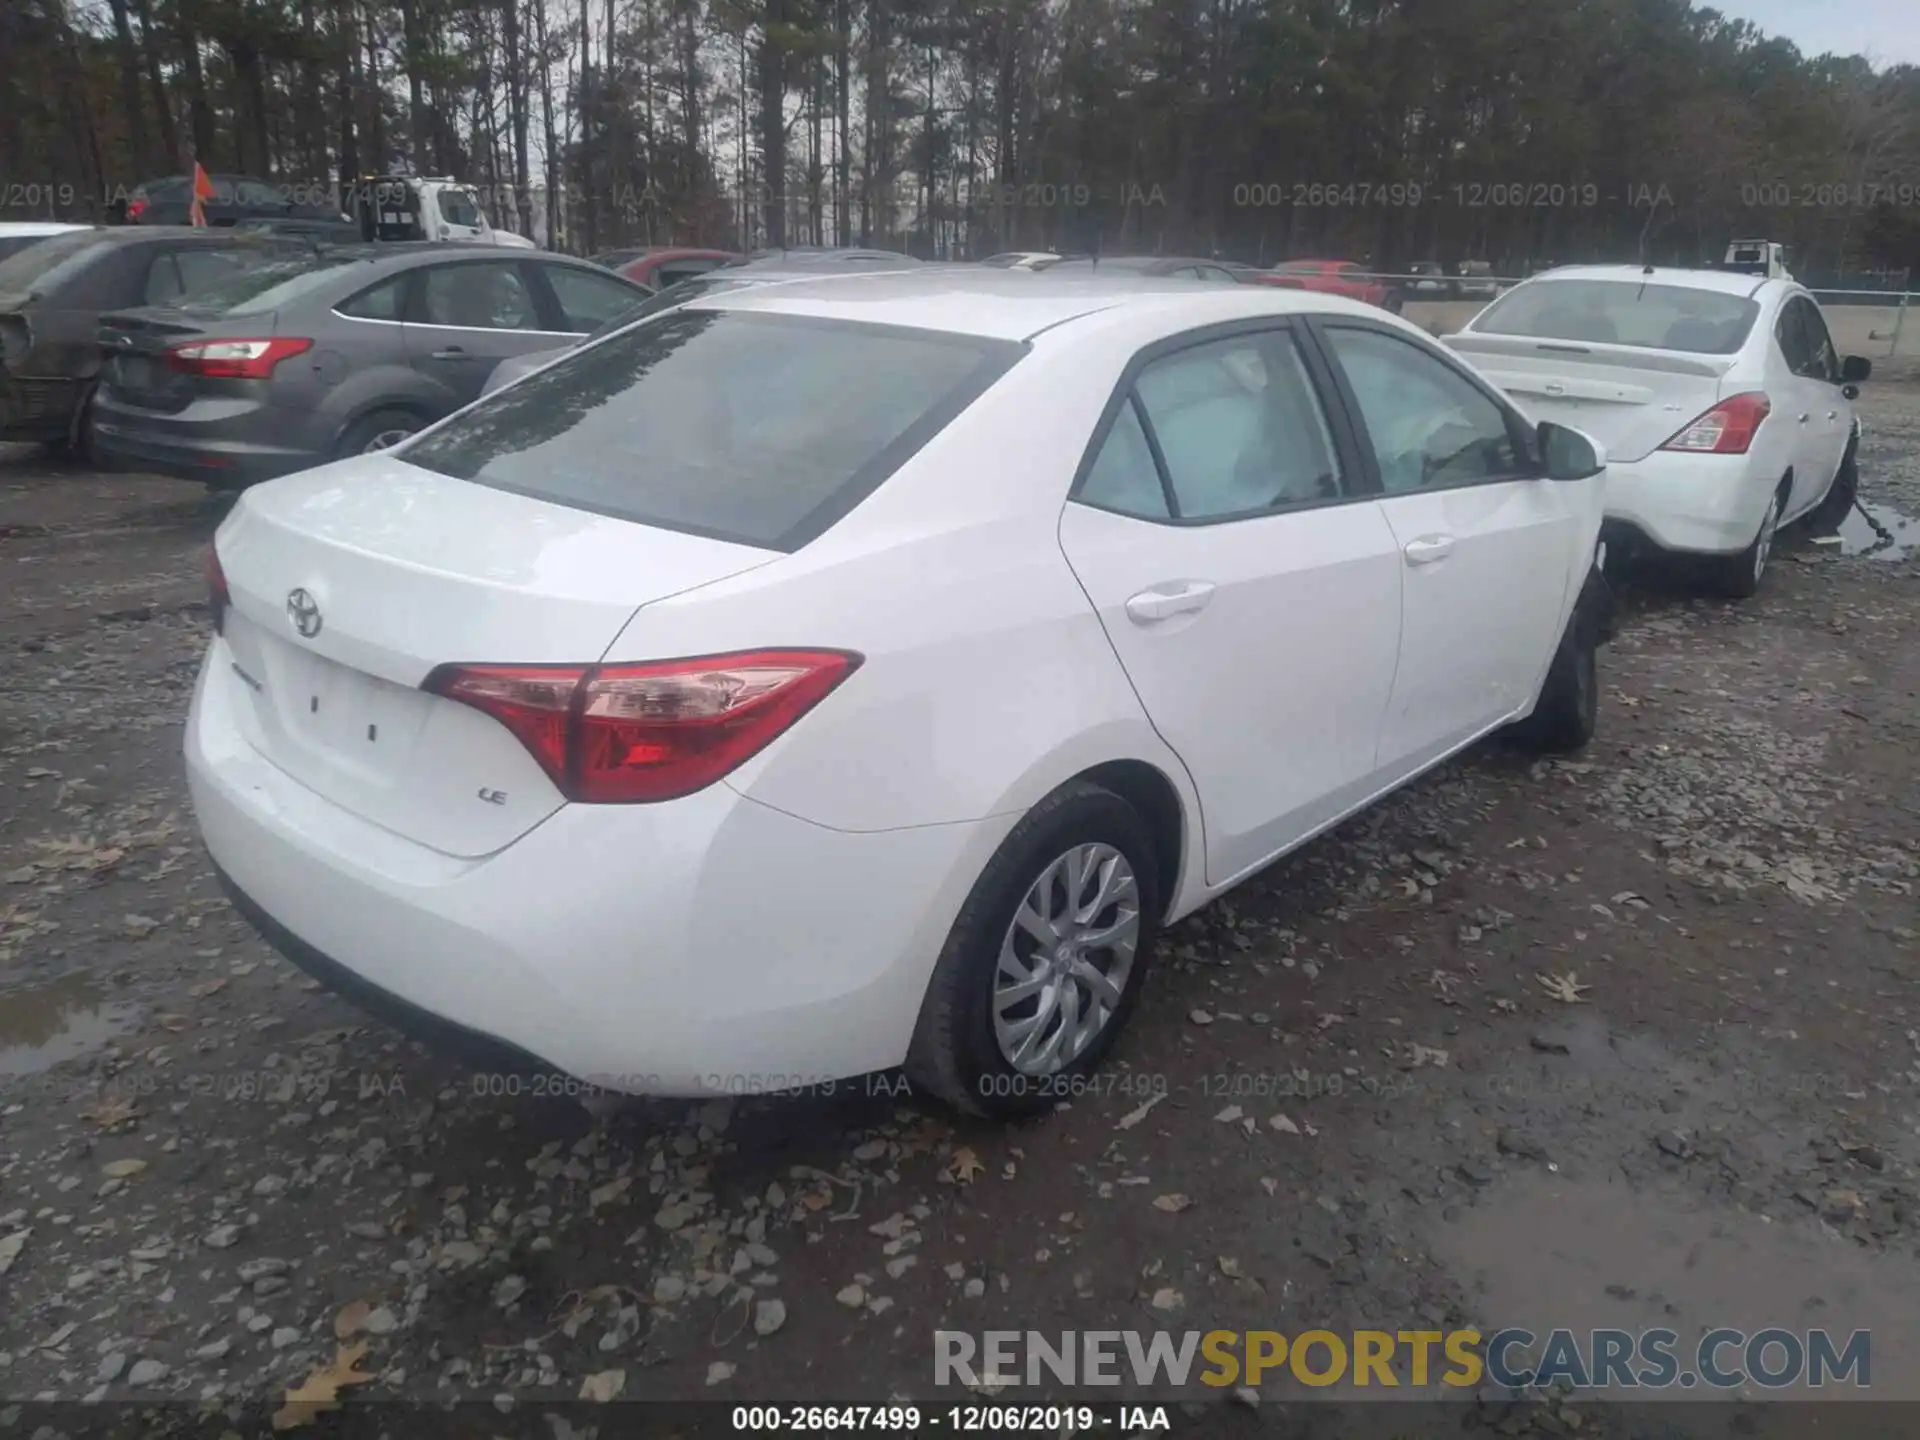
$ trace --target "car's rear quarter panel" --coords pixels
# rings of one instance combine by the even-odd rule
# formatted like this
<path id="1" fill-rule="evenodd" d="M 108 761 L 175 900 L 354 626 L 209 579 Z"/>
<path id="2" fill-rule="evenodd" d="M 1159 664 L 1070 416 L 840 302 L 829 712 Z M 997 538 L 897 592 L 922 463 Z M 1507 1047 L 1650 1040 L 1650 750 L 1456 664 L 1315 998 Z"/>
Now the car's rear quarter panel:
<path id="1" fill-rule="evenodd" d="M 1098 763 L 1134 758 L 1156 766 L 1175 786 L 1190 818 L 1199 815 L 1185 771 L 1153 730 L 1059 546 L 1058 520 L 1087 441 L 1134 344 L 1041 347 L 844 520 L 806 548 L 764 568 L 642 607 L 608 652 L 608 660 L 634 660 L 772 645 L 841 647 L 864 655 L 863 667 L 776 743 L 728 778 L 742 794 L 825 826 L 860 831 L 956 823 L 1021 814 L 1056 786 Z"/>

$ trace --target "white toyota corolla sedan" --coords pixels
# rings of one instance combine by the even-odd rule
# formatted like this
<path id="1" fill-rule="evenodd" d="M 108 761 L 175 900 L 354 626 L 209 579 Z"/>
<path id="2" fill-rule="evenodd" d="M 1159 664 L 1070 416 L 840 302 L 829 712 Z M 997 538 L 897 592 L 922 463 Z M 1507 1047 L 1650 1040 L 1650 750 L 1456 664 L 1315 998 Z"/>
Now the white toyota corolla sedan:
<path id="1" fill-rule="evenodd" d="M 1494 302 L 1446 342 L 1514 396 L 1531 415 L 1581 428 L 1605 446 L 1609 465 L 1606 532 L 1610 543 L 1643 545 L 1700 558 L 1713 586 L 1737 598 L 1759 588 L 1778 527 L 1807 515 L 1840 519 L 1854 502 L 1859 427 L 1852 403 L 1872 366 L 1864 357 L 1839 357 L 1819 307 L 1807 290 L 1790 280 L 1726 271 L 1609 266 L 1562 268 L 1528 280 Z"/>
<path id="2" fill-rule="evenodd" d="M 1156 930 L 1480 737 L 1511 723 L 1538 746 L 1577 747 L 1591 734 L 1609 601 L 1597 554 L 1605 458 L 1577 431 L 1526 422 L 1496 388 L 1416 329 L 1372 307 L 1307 292 L 977 271 L 835 278 L 711 295 L 606 338 L 390 449 L 249 489 L 219 530 L 209 565 L 215 625 L 185 739 L 192 797 L 206 843 L 238 905 L 290 959 L 408 1029 L 626 1092 L 697 1095 L 794 1089 L 895 1067 L 961 1108 L 1005 1114 L 1042 1107 L 1099 1063 L 1140 995 Z"/>

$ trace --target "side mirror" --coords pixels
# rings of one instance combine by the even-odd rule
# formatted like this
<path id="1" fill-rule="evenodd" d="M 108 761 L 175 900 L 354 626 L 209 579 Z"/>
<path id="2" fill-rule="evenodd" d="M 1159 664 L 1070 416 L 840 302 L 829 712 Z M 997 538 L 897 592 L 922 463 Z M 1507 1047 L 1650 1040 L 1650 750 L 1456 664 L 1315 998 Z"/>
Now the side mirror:
<path id="1" fill-rule="evenodd" d="M 1537 428 L 1537 444 L 1544 461 L 1546 478 L 1556 481 L 1573 481 L 1584 480 L 1600 473 L 1606 466 L 1604 450 L 1598 443 L 1581 431 L 1552 422 L 1542 422 Z"/>
<path id="2" fill-rule="evenodd" d="M 1866 381 L 1871 374 L 1872 364 L 1870 359 L 1860 356 L 1847 356 L 1842 360 L 1840 377 L 1843 384 L 1856 384 Z"/>

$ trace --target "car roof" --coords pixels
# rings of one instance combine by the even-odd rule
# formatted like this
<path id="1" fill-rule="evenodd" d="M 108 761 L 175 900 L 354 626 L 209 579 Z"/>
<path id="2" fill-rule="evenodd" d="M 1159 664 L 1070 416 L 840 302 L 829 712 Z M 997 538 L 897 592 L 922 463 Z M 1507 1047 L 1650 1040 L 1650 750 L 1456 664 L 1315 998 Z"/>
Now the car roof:
<path id="1" fill-rule="evenodd" d="M 50 235 L 75 232 L 92 228 L 100 228 L 86 225 L 60 222 L 9 222 L 0 222 L 0 234 L 17 236 L 28 235 Z"/>
<path id="2" fill-rule="evenodd" d="M 933 330 L 978 337 L 1019 341 L 1088 316 L 1127 307 L 1160 309 L 1175 317 L 1194 315 L 1196 305 L 1205 305 L 1204 321 L 1327 310 L 1379 318 L 1378 308 L 1307 291 L 1248 285 L 1200 285 L 1185 279 L 1140 276 L 1137 272 L 1109 274 L 1026 272 L 957 265 L 892 272 L 810 277 L 800 283 L 735 289 L 695 298 L 687 308 L 782 314 Z"/>
<path id="3" fill-rule="evenodd" d="M 1558 267 L 1529 277 L 1528 284 L 1556 280 L 1595 280 L 1666 285 L 1712 291 L 1752 298 L 1770 279 L 1745 273 L 1698 268 L 1627 265 L 1590 265 Z"/>

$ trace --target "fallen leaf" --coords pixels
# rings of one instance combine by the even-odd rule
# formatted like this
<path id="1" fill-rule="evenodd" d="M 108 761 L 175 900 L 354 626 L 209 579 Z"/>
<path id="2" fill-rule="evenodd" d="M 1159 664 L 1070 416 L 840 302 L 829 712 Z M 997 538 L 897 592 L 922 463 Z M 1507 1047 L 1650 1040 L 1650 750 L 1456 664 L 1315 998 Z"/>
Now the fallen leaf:
<path id="1" fill-rule="evenodd" d="M 157 1017 L 156 1023 L 161 1027 L 173 1033 L 179 1033 L 190 1027 L 192 1022 L 189 1017 L 177 1014 L 163 1014 Z"/>
<path id="2" fill-rule="evenodd" d="M 623 1392 L 626 1378 L 624 1369 L 613 1369 L 588 1375 L 582 1383 L 578 1399 L 603 1403 L 610 1402 Z"/>
<path id="3" fill-rule="evenodd" d="M 24 1246 L 32 1231 L 31 1227 L 0 1239 L 0 1275 L 4 1275 L 22 1252 Z"/>
<path id="4" fill-rule="evenodd" d="M 589 1195 L 590 1209 L 596 1209 L 619 1199 L 631 1188 L 631 1176 L 621 1176 L 592 1190 Z"/>
<path id="5" fill-rule="evenodd" d="M 225 987 L 228 982 L 225 976 L 189 987 L 188 993 L 197 998 L 202 998 L 213 995 Z"/>
<path id="6" fill-rule="evenodd" d="M 350 1339 L 363 1329 L 373 1307 L 365 1300 L 351 1301 L 339 1311 L 334 1320 L 334 1332 L 341 1341 Z"/>
<path id="7" fill-rule="evenodd" d="M 984 1173 L 986 1168 L 973 1151 L 967 1147 L 961 1147 L 955 1151 L 949 1166 L 949 1172 L 955 1181 L 961 1184 L 970 1184 L 980 1175 Z"/>
<path id="8" fill-rule="evenodd" d="M 1299 1127 L 1287 1116 L 1283 1113 L 1273 1115 L 1268 1123 L 1271 1128 L 1281 1133 L 1297 1135 L 1301 1133 Z"/>
<path id="9" fill-rule="evenodd" d="M 807 1210 L 816 1212 L 825 1208 L 831 1203 L 832 1197 L 830 1192 L 817 1190 L 808 1193 L 800 1197 L 800 1202 Z"/>
<path id="10" fill-rule="evenodd" d="M 1154 1208 L 1170 1214 L 1183 1212 L 1193 1203 L 1187 1195 L 1179 1193 L 1170 1193 L 1157 1196 L 1152 1203 Z"/>
<path id="11" fill-rule="evenodd" d="M 135 1117 L 139 1113 L 133 1102 L 115 1099 L 83 1113 L 83 1118 L 89 1118 L 102 1128 L 111 1128 Z"/>
<path id="12" fill-rule="evenodd" d="M 102 1167 L 102 1174 L 110 1178 L 127 1178 L 139 1174 L 147 1168 L 147 1161 L 136 1158 L 128 1158 L 109 1162 Z"/>
<path id="13" fill-rule="evenodd" d="M 1230 1105 L 1217 1114 L 1214 1118 L 1216 1122 L 1229 1123 L 1239 1120 L 1244 1114 L 1243 1108 L 1236 1105 Z"/>
<path id="14" fill-rule="evenodd" d="M 1126 1130 L 1134 1127 L 1144 1120 L 1153 1107 L 1166 1098 L 1168 1092 L 1162 1091 L 1155 1094 L 1122 1117 L 1116 1124 L 1116 1130 Z"/>
<path id="15" fill-rule="evenodd" d="M 283 1407 L 273 1413 L 271 1420 L 273 1429 L 279 1431 L 308 1425 L 322 1412 L 340 1408 L 339 1391 L 346 1386 L 369 1383 L 379 1377 L 359 1372 L 356 1367 L 368 1348 L 365 1341 L 354 1345 L 337 1347 L 335 1359 L 330 1365 L 316 1367 L 301 1385 L 285 1392 Z"/>
<path id="16" fill-rule="evenodd" d="M 144 938 L 158 928 L 159 922 L 149 917 L 136 914 L 128 914 L 123 917 L 122 924 L 125 931 L 132 939 Z"/>
<path id="17" fill-rule="evenodd" d="M 1221 1274 L 1229 1278 L 1240 1278 L 1242 1273 L 1239 1262 L 1236 1258 L 1225 1256 L 1217 1256 L 1216 1262 Z"/>
<path id="18" fill-rule="evenodd" d="M 1410 1068 L 1418 1068 L 1429 1065 L 1439 1068 L 1447 1067 L 1450 1059 L 1449 1051 L 1415 1043 L 1410 1046 Z"/>
<path id="19" fill-rule="evenodd" d="M 1551 998 L 1566 1003 L 1586 1003 L 1585 992 L 1592 987 L 1577 981 L 1577 973 L 1571 971 L 1564 975 L 1537 973 L 1536 980 Z"/>

